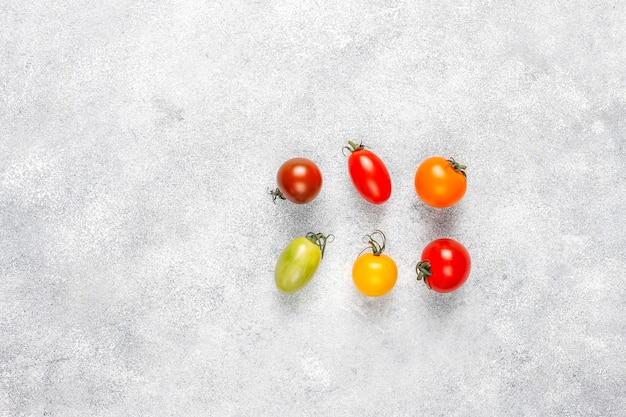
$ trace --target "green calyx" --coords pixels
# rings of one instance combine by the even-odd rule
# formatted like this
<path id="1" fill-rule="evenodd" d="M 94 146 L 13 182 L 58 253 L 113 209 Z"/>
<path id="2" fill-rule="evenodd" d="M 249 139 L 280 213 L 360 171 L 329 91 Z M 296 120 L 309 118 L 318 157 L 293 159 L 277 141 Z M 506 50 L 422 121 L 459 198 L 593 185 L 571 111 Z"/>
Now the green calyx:
<path id="1" fill-rule="evenodd" d="M 372 248 L 373 255 L 377 256 L 381 255 L 384 251 L 386 246 L 386 237 L 383 232 L 377 229 L 371 234 L 364 236 L 365 243 L 369 244 L 369 247 L 365 248 L 361 253 L 366 250 Z M 380 243 L 375 236 L 379 236 L 381 240 Z"/>
<path id="2" fill-rule="evenodd" d="M 349 153 L 352 153 L 356 151 L 361 150 L 365 148 L 365 145 L 362 144 L 362 142 L 357 145 L 355 142 L 349 141 L 348 142 L 348 146 L 344 146 L 342 149 L 342 154 L 343 152 L 345 156 L 345 154 L 346 149 Z"/>
<path id="3" fill-rule="evenodd" d="M 283 194 L 279 189 L 279 188 L 274 189 L 276 190 L 268 190 L 268 192 L 272 197 L 274 204 L 276 204 L 276 200 L 278 199 L 285 200 L 286 198 Z"/>
<path id="4" fill-rule="evenodd" d="M 315 244 L 320 248 L 321 254 L 322 259 L 324 255 L 325 249 L 327 243 L 331 243 L 334 239 L 334 235 L 330 234 L 331 235 L 325 235 L 321 233 L 308 232 L 305 237 L 310 241 Z"/>
<path id="5" fill-rule="evenodd" d="M 422 278 L 427 285 L 428 283 L 428 278 L 432 275 L 430 262 L 427 260 L 423 261 L 421 261 L 417 263 L 416 268 L 417 276 L 417 280 L 422 280 Z"/>
<path id="6" fill-rule="evenodd" d="M 465 171 L 463 170 L 467 169 L 467 166 L 459 163 L 454 160 L 454 158 L 451 158 L 447 160 L 455 171 L 460 173 L 466 177 L 467 177 Z"/>

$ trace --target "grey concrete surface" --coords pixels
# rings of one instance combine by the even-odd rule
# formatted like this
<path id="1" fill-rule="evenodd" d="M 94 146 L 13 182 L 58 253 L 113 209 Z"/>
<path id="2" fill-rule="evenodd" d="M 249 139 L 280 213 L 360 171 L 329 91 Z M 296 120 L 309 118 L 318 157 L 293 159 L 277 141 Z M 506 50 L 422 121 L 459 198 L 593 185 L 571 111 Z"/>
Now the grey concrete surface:
<path id="1" fill-rule="evenodd" d="M 0 11 L 0 416 L 626 416 L 625 214 L 626 194 L 626 1 L 614 1 L 264 1 L 1 0 Z M 438 236 L 462 241 L 473 257 L 473 269 L 465 286 L 450 295 L 435 294 L 415 279 L 414 268 L 423 247 Z M 290 240 L 311 230 L 336 235 L 312 283 L 294 296 L 281 295 L 273 285 L 273 268 L 280 251 Z M 429 209 L 417 200 L 412 179 L 419 162 L 431 155 L 452 156 L 468 165 L 469 189 L 461 204 L 446 210 Z M 378 300 L 360 296 L 351 283 L 351 265 L 363 246 L 361 236 L 377 228 L 388 234 L 388 254 L 396 260 L 400 275 L 394 291 Z M 387 164 L 395 191 L 384 206 L 369 206 L 352 188 L 341 149 L 349 139 L 366 142 Z M 266 194 L 282 161 L 299 155 L 313 159 L 321 167 L 325 183 L 319 197 L 308 206 L 274 205 Z"/>

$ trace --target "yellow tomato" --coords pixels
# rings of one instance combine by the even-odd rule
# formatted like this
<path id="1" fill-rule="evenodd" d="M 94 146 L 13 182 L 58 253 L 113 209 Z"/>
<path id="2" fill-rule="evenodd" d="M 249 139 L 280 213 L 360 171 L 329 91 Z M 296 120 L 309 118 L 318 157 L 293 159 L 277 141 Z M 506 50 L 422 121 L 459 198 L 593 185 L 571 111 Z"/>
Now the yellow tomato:
<path id="1" fill-rule="evenodd" d="M 352 274 L 354 283 L 357 289 L 362 293 L 368 296 L 381 296 L 389 292 L 394 286 L 397 280 L 398 271 L 395 262 L 388 256 L 384 254 L 378 254 L 366 253 L 357 258 L 353 266 Z"/>

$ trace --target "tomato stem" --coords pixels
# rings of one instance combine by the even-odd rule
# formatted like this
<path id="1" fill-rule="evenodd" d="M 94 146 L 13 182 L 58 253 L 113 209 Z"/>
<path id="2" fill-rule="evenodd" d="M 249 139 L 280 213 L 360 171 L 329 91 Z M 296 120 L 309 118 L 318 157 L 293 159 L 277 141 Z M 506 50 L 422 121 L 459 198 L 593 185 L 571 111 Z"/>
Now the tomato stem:
<path id="1" fill-rule="evenodd" d="M 454 158 L 451 158 L 447 160 L 455 171 L 460 173 L 466 177 L 468 177 L 467 176 L 464 170 L 467 169 L 467 166 L 462 164 L 455 161 Z"/>
<path id="2" fill-rule="evenodd" d="M 348 141 L 349 146 L 344 146 L 342 149 L 342 153 L 344 153 L 344 156 L 346 150 L 352 153 L 358 150 L 361 150 L 365 148 L 365 145 L 361 144 L 363 143 L 361 141 L 358 145 L 354 142 L 350 141 Z"/>
<path id="3" fill-rule="evenodd" d="M 417 263 L 416 268 L 417 276 L 417 280 L 421 280 L 423 279 L 426 284 L 430 287 L 428 283 L 428 278 L 432 275 L 430 262 L 428 260 L 424 260 Z"/>
<path id="4" fill-rule="evenodd" d="M 386 237 L 382 231 L 377 229 L 371 234 L 363 236 L 366 240 L 365 244 L 366 243 L 371 246 L 362 250 L 361 253 L 367 249 L 371 248 L 374 255 L 377 256 L 381 255 L 384 251 L 386 246 Z M 382 239 L 382 243 L 377 240 L 374 236 L 379 235 Z"/>
<path id="5" fill-rule="evenodd" d="M 323 258 L 325 250 L 326 244 L 334 241 L 334 235 L 330 234 L 329 235 L 325 235 L 321 233 L 308 232 L 305 237 L 310 241 L 315 244 L 320 248 L 321 254 L 321 258 Z"/>
<path id="6" fill-rule="evenodd" d="M 272 196 L 274 204 L 276 204 L 276 200 L 278 199 L 285 200 L 286 198 L 279 188 L 274 189 L 276 190 L 268 190 L 268 193 Z"/>

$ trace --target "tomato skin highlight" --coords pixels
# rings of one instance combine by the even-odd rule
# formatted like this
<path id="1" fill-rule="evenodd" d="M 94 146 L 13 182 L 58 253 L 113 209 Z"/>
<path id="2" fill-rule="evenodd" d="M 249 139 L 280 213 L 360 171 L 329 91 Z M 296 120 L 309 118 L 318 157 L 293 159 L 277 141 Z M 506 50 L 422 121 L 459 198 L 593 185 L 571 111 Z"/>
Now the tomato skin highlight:
<path id="1" fill-rule="evenodd" d="M 421 163 L 416 172 L 414 180 L 415 189 L 420 199 L 430 206 L 437 208 L 445 208 L 453 205 L 460 201 L 466 192 L 467 184 L 466 176 L 461 172 L 455 169 L 451 161 L 439 156 L 434 156 L 427 159 Z"/>
<path id="2" fill-rule="evenodd" d="M 373 204 L 381 204 L 385 202 L 390 198 L 392 187 L 390 176 L 388 171 L 382 160 L 375 154 L 367 149 L 359 148 L 351 153 L 348 162 L 349 174 L 356 189 L 365 200 Z"/>
<path id="3" fill-rule="evenodd" d="M 425 282 L 436 292 L 445 293 L 451 292 L 456 290 L 464 284 L 469 275 L 471 267 L 471 261 L 469 253 L 463 245 L 452 239 L 445 238 L 435 240 L 428 244 L 424 249 L 421 256 L 422 261 L 429 261 L 431 276 L 425 278 Z"/>
<path id="4" fill-rule="evenodd" d="M 354 263 L 352 271 L 353 281 L 357 289 L 366 296 L 377 297 L 387 294 L 396 284 L 398 272 L 397 267 L 393 259 L 384 254 L 376 255 L 371 253 L 367 253 L 360 256 Z"/>
<path id="5" fill-rule="evenodd" d="M 276 287 L 281 291 L 287 294 L 292 294 L 298 291 L 308 284 L 314 275 L 320 262 L 322 255 L 320 248 L 309 240 L 303 237 L 298 237 L 288 244 L 281 253 L 277 261 L 275 269 L 275 279 Z"/>
<path id="6" fill-rule="evenodd" d="M 323 181 L 321 171 L 313 161 L 305 158 L 292 158 L 281 165 L 278 171 L 276 180 L 278 188 L 287 200 L 297 204 L 304 204 L 309 202 L 316 198 L 321 189 Z"/>

